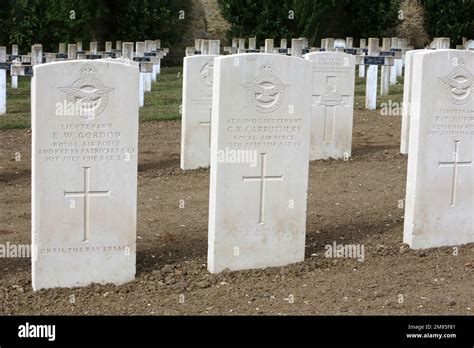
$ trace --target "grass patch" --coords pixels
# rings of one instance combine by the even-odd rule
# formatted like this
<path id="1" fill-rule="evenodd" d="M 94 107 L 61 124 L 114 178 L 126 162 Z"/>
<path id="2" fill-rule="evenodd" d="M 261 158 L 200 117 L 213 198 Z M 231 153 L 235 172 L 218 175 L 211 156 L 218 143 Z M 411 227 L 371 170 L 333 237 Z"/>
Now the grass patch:
<path id="1" fill-rule="evenodd" d="M 161 73 L 157 78 L 157 82 L 152 84 L 152 91 L 145 94 L 145 104 L 143 108 L 140 108 L 140 122 L 148 122 L 178 120 L 181 118 L 182 74 L 182 67 L 165 67 L 161 69 Z M 8 75 L 7 84 L 7 114 L 0 117 L 0 129 L 8 129 L 29 128 L 31 125 L 30 102 L 30 77 L 19 77 L 19 82 L 18 89 L 11 89 L 11 79 Z M 403 77 L 398 77 L 396 85 L 390 86 L 389 96 L 377 96 L 377 108 L 380 108 L 380 103 L 388 103 L 390 99 L 392 103 L 401 103 L 403 94 Z M 359 78 L 357 73 L 355 80 L 355 86 L 354 103 L 356 109 L 365 109 L 365 78 Z M 379 72 L 379 89 L 380 87 L 380 70 Z"/>
<path id="2" fill-rule="evenodd" d="M 377 101 L 377 109 L 381 109 L 381 103 L 388 104 L 390 100 L 392 104 L 398 103 L 400 107 L 403 99 L 403 77 L 397 77 L 397 85 L 389 85 L 389 94 L 385 96 L 379 96 L 380 91 L 381 73 L 380 68 L 378 72 Z M 356 69 L 355 87 L 354 96 L 354 103 L 356 109 L 365 109 L 365 98 L 366 78 L 362 78 L 358 77 L 358 69 Z M 367 67 L 366 70 L 367 73 Z"/>
<path id="3" fill-rule="evenodd" d="M 180 115 L 182 88 L 182 67 L 169 67 L 161 69 L 161 73 L 157 78 L 157 82 L 152 84 L 152 91 L 145 94 L 145 104 L 143 108 L 140 108 L 140 121 L 146 122 L 151 121 L 164 121 L 180 119 Z M 0 129 L 19 129 L 31 127 L 31 122 L 30 103 L 31 105 L 30 91 L 31 77 L 19 77 L 18 82 L 18 89 L 11 89 L 11 78 L 7 72 L 7 114 L 0 116 Z"/>

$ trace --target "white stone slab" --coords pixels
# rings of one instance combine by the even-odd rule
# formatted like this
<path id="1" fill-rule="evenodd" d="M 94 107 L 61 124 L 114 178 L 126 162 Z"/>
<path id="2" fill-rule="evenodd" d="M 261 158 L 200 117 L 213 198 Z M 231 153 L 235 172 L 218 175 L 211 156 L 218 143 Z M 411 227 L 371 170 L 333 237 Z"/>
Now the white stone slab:
<path id="1" fill-rule="evenodd" d="M 390 67 L 390 85 L 396 85 L 397 81 L 397 77 L 396 70 L 397 68 L 395 64 L 391 66 Z"/>
<path id="2" fill-rule="evenodd" d="M 11 76 L 11 88 L 13 89 L 17 89 L 18 87 L 18 76 L 14 75 L 16 76 Z M 14 44 L 13 46 L 12 44 L 12 55 L 18 55 L 18 45 Z"/>
<path id="3" fill-rule="evenodd" d="M 365 65 L 359 65 L 358 68 L 359 77 L 362 78 L 366 77 L 365 76 Z"/>
<path id="4" fill-rule="evenodd" d="M 401 133 L 401 137 L 400 154 L 408 154 L 409 141 L 410 123 L 410 112 L 412 84 L 413 73 L 412 70 L 412 65 L 413 55 L 418 52 L 422 52 L 426 50 L 411 50 L 406 52 L 405 68 L 404 75 L 403 101 L 402 106 L 402 118 Z"/>
<path id="5" fill-rule="evenodd" d="M 474 242 L 474 99 L 474 52 L 442 49 L 413 54 L 412 104 L 417 106 L 413 108 L 410 126 L 410 136 L 404 238 L 404 242 L 414 249 L 456 245 Z"/>
<path id="6" fill-rule="evenodd" d="M 6 114 L 6 100 L 7 96 L 6 89 L 6 78 L 7 74 L 5 69 L 0 69 L 0 115 L 2 115 Z M 7 54 L 6 47 L 2 46 L 1 48 L 0 46 L 0 63 L 4 63 L 6 62 Z"/>
<path id="7" fill-rule="evenodd" d="M 212 96 L 214 57 L 217 55 L 197 55 L 184 58 L 183 69 L 183 95 L 182 99 L 183 105 L 182 111 L 181 152 L 181 169 L 186 170 L 210 166 L 211 124 Z"/>
<path id="8" fill-rule="evenodd" d="M 214 67 L 211 155 L 208 268 L 211 273 L 218 273 L 227 268 L 233 270 L 280 266 L 304 260 L 307 188 L 309 157 L 309 137 L 311 106 L 311 77 L 312 64 L 305 59 L 272 54 L 259 53 L 255 54 L 242 54 L 215 58 Z"/>
<path id="9" fill-rule="evenodd" d="M 91 283 L 111 283 L 120 284 L 134 279 L 135 267 L 138 131 L 138 69 L 137 65 L 98 60 L 58 62 L 35 66 L 32 87 L 32 240 L 33 247 L 32 282 L 34 290 L 45 288 L 85 286 Z"/>
<path id="10" fill-rule="evenodd" d="M 378 65 L 367 65 L 366 88 L 366 96 L 365 105 L 366 109 L 372 110 L 376 110 L 377 95 L 377 91 L 378 69 Z"/>
<path id="11" fill-rule="evenodd" d="M 334 52 L 317 52 L 306 54 L 305 58 L 313 62 L 312 108 L 310 152 L 310 160 L 329 159 L 345 159 L 351 157 L 353 118 L 353 108 L 355 77 L 355 57 L 349 54 Z"/>

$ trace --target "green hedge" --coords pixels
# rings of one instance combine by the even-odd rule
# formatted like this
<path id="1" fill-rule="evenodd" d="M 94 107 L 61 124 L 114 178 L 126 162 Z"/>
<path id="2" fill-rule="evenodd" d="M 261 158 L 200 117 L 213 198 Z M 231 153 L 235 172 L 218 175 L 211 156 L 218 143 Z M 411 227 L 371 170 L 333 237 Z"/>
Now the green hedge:
<path id="1" fill-rule="evenodd" d="M 224 18 L 230 22 L 231 27 L 228 33 L 229 38 L 257 36 L 261 44 L 265 38 L 276 38 L 307 37 L 312 45 L 319 46 L 320 39 L 327 37 L 343 38 L 350 36 L 355 38 L 380 37 L 395 36 L 398 23 L 398 12 L 401 0 L 367 0 L 363 1 L 343 0 L 217 0 Z M 359 45 L 357 40 L 354 45 Z"/>
<path id="2" fill-rule="evenodd" d="M 26 52 L 33 43 L 41 43 L 46 51 L 56 52 L 59 42 L 73 43 L 77 41 L 82 41 L 86 50 L 89 42 L 96 40 L 102 44 L 106 41 L 137 41 L 147 39 L 162 39 L 162 45 L 173 45 L 181 40 L 187 21 L 179 19 L 179 11 L 184 10 L 187 14 L 191 6 L 191 0 L 0 0 L 0 21 L 2 28 L 0 32 L 0 45 L 10 45 L 15 43 L 20 45 L 20 52 Z"/>

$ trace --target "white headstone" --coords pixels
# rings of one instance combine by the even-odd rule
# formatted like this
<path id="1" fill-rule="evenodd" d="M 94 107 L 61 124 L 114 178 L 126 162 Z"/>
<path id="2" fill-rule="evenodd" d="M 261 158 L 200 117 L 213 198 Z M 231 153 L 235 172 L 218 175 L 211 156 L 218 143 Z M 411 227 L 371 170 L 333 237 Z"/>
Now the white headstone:
<path id="1" fill-rule="evenodd" d="M 209 40 L 209 54 L 214 55 L 220 55 L 220 40 Z"/>
<path id="2" fill-rule="evenodd" d="M 256 37 L 251 37 L 253 38 L 249 38 L 249 50 L 254 51 L 256 50 Z"/>
<path id="3" fill-rule="evenodd" d="M 417 53 L 425 51 L 426 50 L 412 50 L 406 52 L 405 65 L 403 94 L 402 111 L 401 139 L 400 152 L 402 154 L 408 154 L 409 142 L 410 123 L 411 117 L 410 113 L 412 98 L 411 100 L 412 85 L 413 71 L 412 69 L 413 55 Z"/>
<path id="4" fill-rule="evenodd" d="M 33 44 L 31 48 L 31 65 L 37 65 L 42 64 L 43 60 L 43 54 L 42 45 L 40 44 Z"/>
<path id="5" fill-rule="evenodd" d="M 161 72 L 161 55 L 160 57 L 159 55 L 160 59 L 157 60 L 156 69 L 155 73 L 157 74 L 155 75 L 159 75 Z M 161 49 L 161 40 L 155 40 L 155 49 Z M 166 51 L 166 47 L 164 50 Z"/>
<path id="6" fill-rule="evenodd" d="M 474 117 L 473 111 L 474 107 L 474 52 L 442 49 L 413 54 L 412 102 L 417 102 L 411 118 L 404 236 L 403 241 L 415 249 L 466 244 L 474 242 Z"/>
<path id="7" fill-rule="evenodd" d="M 390 71 L 391 67 L 389 66 L 382 66 L 381 69 L 380 90 L 380 95 L 388 95 L 389 91 L 390 79 Z M 382 51 L 387 52 L 389 52 L 391 48 L 391 39 L 389 38 L 383 38 L 382 41 Z"/>
<path id="8" fill-rule="evenodd" d="M 210 54 L 209 53 L 209 40 L 202 40 L 201 43 L 201 54 L 206 55 Z"/>
<path id="9" fill-rule="evenodd" d="M 112 42 L 108 41 L 106 42 L 105 43 L 105 52 L 109 53 L 112 52 Z"/>
<path id="10" fill-rule="evenodd" d="M 334 48 L 338 49 L 342 48 L 342 49 L 346 48 L 346 43 L 344 39 L 336 39 L 334 42 Z"/>
<path id="11" fill-rule="evenodd" d="M 17 89 L 18 87 L 18 76 L 11 76 L 12 86 L 10 86 L 14 89 Z M 18 45 L 14 44 L 12 46 L 12 55 L 17 56 L 18 54 Z"/>
<path id="12" fill-rule="evenodd" d="M 200 51 L 201 49 L 202 41 L 204 40 L 200 39 L 195 39 L 195 49 L 196 51 Z"/>
<path id="13" fill-rule="evenodd" d="M 144 92 L 151 92 L 152 86 L 153 76 L 153 71 L 150 73 L 145 73 L 144 76 Z M 145 45 L 144 56 L 145 54 L 146 53 L 151 53 L 155 42 L 152 40 L 145 40 Z"/>
<path id="14" fill-rule="evenodd" d="M 133 60 L 134 52 L 134 43 L 132 42 L 123 42 L 121 47 L 122 53 L 122 58 L 128 60 Z"/>
<path id="15" fill-rule="evenodd" d="M 134 279 L 135 267 L 138 131 L 138 69 L 135 65 L 100 60 L 57 62 L 35 66 L 32 82 L 32 243 L 33 247 L 32 274 L 33 290 L 45 288 L 85 286 L 92 283 L 109 283 L 120 284 Z"/>
<path id="16" fill-rule="evenodd" d="M 300 59 L 302 56 L 302 52 L 304 47 L 304 41 L 301 39 L 292 39 L 291 55 L 295 57 L 299 57 Z"/>
<path id="17" fill-rule="evenodd" d="M 353 37 L 346 37 L 345 44 L 346 42 L 346 48 L 350 48 L 349 49 L 353 48 Z"/>
<path id="18" fill-rule="evenodd" d="M 353 119 L 353 108 L 355 77 L 355 56 L 337 52 L 315 52 L 306 54 L 305 58 L 311 60 L 313 64 L 312 108 L 311 127 L 310 160 L 329 159 L 348 159 L 351 155 Z"/>
<path id="19" fill-rule="evenodd" d="M 359 76 L 360 78 L 364 78 L 365 76 L 365 65 L 359 65 L 358 68 Z M 360 48 L 362 49 L 367 48 L 366 39 L 360 39 L 359 49 Z M 363 54 L 362 52 L 361 54 Z"/>
<path id="20" fill-rule="evenodd" d="M 258 53 L 235 55 L 216 58 L 214 68 L 211 155 L 208 268 L 211 273 L 218 273 L 227 268 L 233 270 L 280 266 L 304 260 L 309 144 L 309 134 L 311 107 L 311 63 L 305 59 L 272 54 Z"/>
<path id="21" fill-rule="evenodd" d="M 378 71 L 378 65 L 370 65 L 367 67 L 366 88 L 366 98 L 365 105 L 366 109 L 372 110 L 376 110 L 377 91 Z M 368 43 L 368 56 L 378 56 L 380 51 L 379 46 L 379 39 L 375 38 L 369 38 Z"/>
<path id="22" fill-rule="evenodd" d="M 0 115 L 2 115 L 6 114 L 6 97 L 7 99 L 6 90 L 6 78 L 7 74 L 6 73 L 7 69 L 0 69 Z M 7 57 L 7 50 L 5 46 L 1 46 L 0 49 L 0 63 L 6 63 Z"/>
<path id="23" fill-rule="evenodd" d="M 334 38 L 326 38 L 325 41 L 325 47 L 324 47 L 326 51 L 334 51 Z"/>
<path id="24" fill-rule="evenodd" d="M 139 106 L 142 107 L 144 106 L 144 102 L 145 82 L 145 73 L 140 72 L 139 77 L 139 86 L 138 91 L 139 89 Z M 136 42 L 136 48 L 135 57 L 139 58 L 143 58 L 145 55 L 145 42 Z"/>
<path id="25" fill-rule="evenodd" d="M 96 42 L 90 42 L 90 54 L 93 55 L 97 55 L 98 49 L 98 43 Z"/>
<path id="26" fill-rule="evenodd" d="M 66 44 L 64 43 L 59 43 L 58 48 L 58 53 L 63 54 L 67 53 L 66 52 Z"/>
<path id="27" fill-rule="evenodd" d="M 272 39 L 266 39 L 265 42 L 265 53 L 274 53 L 274 40 Z"/>
<path id="28" fill-rule="evenodd" d="M 212 101 L 213 71 L 214 61 L 215 55 L 194 55 L 196 56 L 185 57 L 183 67 L 183 98 L 181 142 L 181 169 L 186 170 L 210 166 L 211 121 Z"/>
<path id="29" fill-rule="evenodd" d="M 75 60 L 77 57 L 77 48 L 76 44 L 68 44 L 68 60 Z"/>

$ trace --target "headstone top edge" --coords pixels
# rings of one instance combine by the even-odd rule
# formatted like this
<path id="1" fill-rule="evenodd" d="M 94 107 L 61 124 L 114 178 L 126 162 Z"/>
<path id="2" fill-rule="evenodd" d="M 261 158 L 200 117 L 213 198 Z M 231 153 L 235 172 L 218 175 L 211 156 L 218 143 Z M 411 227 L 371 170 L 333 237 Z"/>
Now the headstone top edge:
<path id="1" fill-rule="evenodd" d="M 99 59 L 95 60 L 83 59 L 75 59 L 77 60 L 61 61 L 57 61 L 46 63 L 35 65 L 33 67 L 34 71 L 38 71 L 51 67 L 51 66 L 68 65 L 93 64 L 93 65 L 100 64 L 111 64 L 122 65 L 128 67 L 136 68 L 139 66 L 132 64 L 128 64 L 125 62 L 114 61 L 113 59 Z"/>

